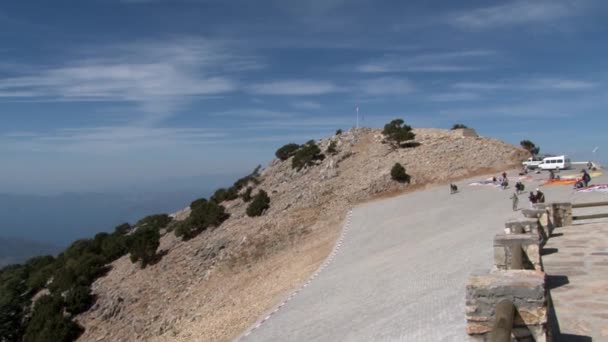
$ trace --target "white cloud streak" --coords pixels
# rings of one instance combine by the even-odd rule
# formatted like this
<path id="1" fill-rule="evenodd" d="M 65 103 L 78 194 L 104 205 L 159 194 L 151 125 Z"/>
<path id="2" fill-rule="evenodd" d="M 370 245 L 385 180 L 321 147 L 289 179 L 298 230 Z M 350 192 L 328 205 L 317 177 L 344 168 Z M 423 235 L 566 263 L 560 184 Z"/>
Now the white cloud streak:
<path id="1" fill-rule="evenodd" d="M 472 64 L 471 60 L 476 60 L 497 54 L 493 51 L 489 50 L 467 50 L 463 51 L 424 54 L 409 56 L 387 55 L 355 66 L 355 71 L 366 73 L 412 72 L 459 72 L 480 70 L 485 68 L 478 63 Z"/>
<path id="2" fill-rule="evenodd" d="M 142 111 L 158 118 L 170 116 L 192 97 L 227 94 L 239 89 L 239 82 L 226 75 L 233 72 L 264 67 L 255 58 L 239 55 L 218 43 L 197 39 L 185 39 L 167 43 L 139 43 L 115 46 L 101 49 L 94 49 L 89 53 L 104 56 L 100 58 L 80 58 L 64 66 L 41 70 L 35 74 L 21 75 L 0 79 L 0 99 L 20 98 L 22 100 L 28 98 L 33 101 L 97 101 L 130 102 L 138 105 Z"/>
<path id="3" fill-rule="evenodd" d="M 598 83 L 582 80 L 554 78 L 537 78 L 535 79 L 505 80 L 494 82 L 460 82 L 453 84 L 453 88 L 461 90 L 484 91 L 507 90 L 517 90 L 554 91 L 578 91 L 591 89 L 597 87 Z"/>
<path id="4" fill-rule="evenodd" d="M 321 95 L 343 91 L 342 89 L 333 83 L 329 81 L 305 80 L 286 80 L 284 81 L 276 81 L 265 83 L 260 83 L 252 86 L 248 89 L 251 93 L 263 95 L 294 95 L 298 96 L 317 95 Z"/>
<path id="5" fill-rule="evenodd" d="M 511 1 L 501 5 L 476 9 L 466 12 L 459 13 L 452 16 L 448 21 L 454 26 L 465 29 L 478 30 L 525 24 L 536 24 L 549 22 L 578 14 L 586 8 L 587 1 L 565 1 L 561 0 L 539 1 L 523 1 Z"/>
<path id="6" fill-rule="evenodd" d="M 379 78 L 362 81 L 359 82 L 356 90 L 364 95 L 370 96 L 395 95 L 404 95 L 412 92 L 416 89 L 413 83 L 406 79 L 387 77 Z"/>

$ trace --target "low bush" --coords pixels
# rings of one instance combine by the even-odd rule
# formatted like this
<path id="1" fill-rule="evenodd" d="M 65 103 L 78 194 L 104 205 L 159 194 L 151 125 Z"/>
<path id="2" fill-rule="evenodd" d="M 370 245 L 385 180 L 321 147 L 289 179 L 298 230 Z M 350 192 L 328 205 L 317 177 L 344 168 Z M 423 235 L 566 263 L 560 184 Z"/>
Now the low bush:
<path id="1" fill-rule="evenodd" d="M 23 338 L 23 342 L 70 342 L 75 340 L 83 333 L 83 328 L 63 315 L 64 301 L 58 296 L 51 296 L 47 295 L 38 299 L 34 307 L 32 316 L 27 327 Z"/>
<path id="2" fill-rule="evenodd" d="M 218 204 L 224 201 L 234 200 L 234 199 L 238 198 L 238 191 L 234 186 L 227 189 L 223 188 L 221 188 L 215 191 L 215 192 L 212 197 L 211 195 L 210 201 L 212 201 L 218 203 Z"/>
<path id="3" fill-rule="evenodd" d="M 338 129 L 335 134 L 336 135 L 341 135 L 342 133 L 342 129 Z"/>
<path id="4" fill-rule="evenodd" d="M 412 130 L 411 126 L 405 125 L 403 119 L 396 119 L 385 125 L 382 133 L 386 136 L 387 140 L 395 147 L 402 147 L 403 143 L 409 140 L 412 140 L 416 137 Z"/>
<path id="5" fill-rule="evenodd" d="M 226 213 L 224 207 L 213 201 L 201 201 L 199 200 L 197 204 L 192 207 L 192 211 L 187 219 L 176 224 L 175 229 L 175 235 L 185 240 L 193 238 L 209 227 L 216 227 L 221 225 L 225 220 L 229 218 L 229 214 Z"/>
<path id="6" fill-rule="evenodd" d="M 331 141 L 329 145 L 328 144 L 327 152 L 328 154 L 332 154 L 333 155 L 338 153 L 337 149 L 337 145 L 335 141 Z"/>
<path id="7" fill-rule="evenodd" d="M 77 285 L 68 290 L 65 295 L 65 299 L 66 309 L 70 314 L 75 315 L 84 312 L 90 308 L 94 301 L 94 298 L 91 293 L 89 286 Z"/>
<path id="8" fill-rule="evenodd" d="M 156 260 L 156 251 L 160 243 L 160 235 L 159 230 L 152 227 L 143 227 L 138 229 L 131 237 L 129 245 L 130 258 L 132 262 L 141 261 L 141 267 L 144 268 L 150 263 Z"/>
<path id="9" fill-rule="evenodd" d="M 325 156 L 322 154 L 320 149 L 313 140 L 310 140 L 297 151 L 294 156 L 292 160 L 292 168 L 299 170 L 301 170 L 303 167 L 313 165 L 316 160 L 323 160 Z"/>
<path id="10" fill-rule="evenodd" d="M 150 228 L 158 230 L 167 226 L 171 222 L 172 218 L 166 214 L 156 214 L 150 215 L 145 217 L 137 222 L 135 226 L 137 228 Z"/>
<path id="11" fill-rule="evenodd" d="M 251 203 L 249 205 L 246 210 L 247 215 L 251 217 L 261 216 L 265 210 L 267 210 L 270 206 L 270 199 L 268 195 L 264 190 L 260 190 L 253 198 Z"/>
<path id="12" fill-rule="evenodd" d="M 253 188 L 251 187 L 247 187 L 247 188 L 243 194 L 241 196 L 244 202 L 248 202 L 251 201 L 252 197 L 251 195 Z"/>
<path id="13" fill-rule="evenodd" d="M 285 145 L 280 148 L 275 152 L 275 156 L 281 160 L 284 161 L 293 156 L 300 147 L 300 145 L 294 143 L 290 143 Z"/>
<path id="14" fill-rule="evenodd" d="M 405 168 L 399 163 L 395 163 L 391 170 L 391 178 L 396 181 L 404 183 L 409 183 L 411 178 L 406 172 Z"/>
<path id="15" fill-rule="evenodd" d="M 114 233 L 123 235 L 128 233 L 132 228 L 130 224 L 128 223 L 124 223 L 116 227 L 115 228 Z"/>
<path id="16" fill-rule="evenodd" d="M 460 129 L 465 129 L 469 128 L 465 125 L 460 123 L 455 123 L 457 124 L 454 124 L 452 128 L 451 129 L 451 130 Z"/>

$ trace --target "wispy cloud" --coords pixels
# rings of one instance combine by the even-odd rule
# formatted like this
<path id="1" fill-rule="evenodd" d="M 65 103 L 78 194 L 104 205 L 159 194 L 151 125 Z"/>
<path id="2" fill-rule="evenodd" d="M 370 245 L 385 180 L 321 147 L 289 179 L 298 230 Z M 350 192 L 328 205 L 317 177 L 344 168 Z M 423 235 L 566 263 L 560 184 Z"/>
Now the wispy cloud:
<path id="1" fill-rule="evenodd" d="M 319 109 L 322 107 L 320 103 L 313 101 L 295 101 L 291 103 L 292 107 L 297 109 L 308 110 L 314 110 Z"/>
<path id="2" fill-rule="evenodd" d="M 239 86 L 239 82 L 229 76 L 231 72 L 263 67 L 251 57 L 238 55 L 220 44 L 200 39 L 184 39 L 168 43 L 146 42 L 95 49 L 88 54 L 102 56 L 93 58 L 89 56 L 77 58 L 63 66 L 40 70 L 35 73 L 4 78 L 0 78 L 0 99 L 15 98 L 28 98 L 34 101 L 46 100 L 53 101 L 100 101 L 129 102 L 137 104 L 143 112 L 159 117 L 171 115 L 193 96 L 203 96 L 223 94 L 235 91 Z"/>
<path id="3" fill-rule="evenodd" d="M 460 82 L 453 84 L 453 88 L 461 90 L 487 91 L 502 90 L 508 89 L 511 90 L 536 90 L 541 91 L 545 90 L 560 91 L 573 90 L 571 91 L 586 90 L 597 87 L 597 83 L 589 81 L 573 79 L 551 78 L 531 78 L 529 79 L 507 80 L 492 82 Z"/>
<path id="4" fill-rule="evenodd" d="M 265 83 L 260 83 L 249 87 L 249 91 L 254 94 L 269 95 L 322 95 L 342 91 L 342 89 L 330 81 L 304 80 L 285 80 L 283 81 L 277 81 Z"/>
<path id="5" fill-rule="evenodd" d="M 523 1 L 510 1 L 505 4 L 482 8 L 474 9 L 467 12 L 458 13 L 452 16 L 449 21 L 453 25 L 460 28 L 477 30 L 524 24 L 533 24 L 544 23 L 556 20 L 577 14 L 586 8 L 587 1 L 565 1 L 561 0 L 539 1 Z"/>
<path id="6" fill-rule="evenodd" d="M 435 102 L 449 102 L 468 101 L 472 101 L 479 100 L 480 98 L 479 94 L 471 92 L 454 92 L 452 93 L 447 93 L 433 94 L 429 96 L 429 100 Z"/>
<path id="7" fill-rule="evenodd" d="M 412 82 L 407 79 L 387 77 L 371 79 L 358 82 L 356 90 L 364 95 L 382 96 L 383 95 L 402 95 L 413 92 L 416 89 Z"/>
<path id="8" fill-rule="evenodd" d="M 410 56 L 388 55 L 357 65 L 354 69 L 359 72 L 366 73 L 410 72 L 458 72 L 478 70 L 485 68 L 479 65 L 479 58 L 488 57 L 497 53 L 491 50 L 466 50 L 464 51 L 459 51 L 439 53 L 422 54 Z"/>

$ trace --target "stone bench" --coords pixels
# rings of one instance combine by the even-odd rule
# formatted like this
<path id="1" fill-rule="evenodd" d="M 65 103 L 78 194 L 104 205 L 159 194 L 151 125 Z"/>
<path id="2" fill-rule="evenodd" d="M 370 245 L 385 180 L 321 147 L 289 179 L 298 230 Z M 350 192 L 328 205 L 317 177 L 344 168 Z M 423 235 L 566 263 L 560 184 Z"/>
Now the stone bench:
<path id="1" fill-rule="evenodd" d="M 523 269 L 533 269 L 538 271 L 542 271 L 539 241 L 536 236 L 529 234 L 497 234 L 494 239 L 494 268 L 500 270 L 504 270 L 513 269 L 512 263 L 514 258 L 518 258 Z"/>
<path id="2" fill-rule="evenodd" d="M 528 270 L 510 270 L 508 271 L 495 271 L 486 274 L 472 275 L 466 287 L 466 312 L 468 341 L 475 342 L 488 341 L 495 322 L 497 304 L 504 299 L 510 301 L 515 306 L 515 316 L 513 322 L 513 335 L 519 340 L 531 340 L 539 342 L 548 342 L 547 317 L 548 305 L 545 283 L 545 274 L 541 272 Z"/>

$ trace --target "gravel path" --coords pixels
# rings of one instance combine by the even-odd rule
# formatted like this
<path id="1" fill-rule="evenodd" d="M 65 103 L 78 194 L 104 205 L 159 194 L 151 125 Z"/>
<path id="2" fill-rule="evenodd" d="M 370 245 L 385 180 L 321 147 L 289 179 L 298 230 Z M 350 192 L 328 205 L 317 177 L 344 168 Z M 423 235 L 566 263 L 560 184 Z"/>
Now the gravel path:
<path id="1" fill-rule="evenodd" d="M 492 240 L 495 234 L 502 231 L 506 220 L 521 217 L 521 213 L 512 211 L 510 202 L 515 176 L 511 173 L 511 188 L 503 191 L 491 186 L 468 186 L 469 180 L 457 183 L 460 193 L 450 195 L 448 186 L 440 186 L 394 198 L 365 204 L 353 210 L 349 231 L 333 261 L 309 285 L 242 341 L 465 341 L 464 295 L 467 280 L 472 271 L 489 269 L 492 265 Z M 571 186 L 547 187 L 548 201 L 572 200 Z M 527 194 L 520 197 L 520 207 L 528 207 Z M 533 190 L 539 182 L 526 183 L 526 190 Z"/>

